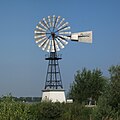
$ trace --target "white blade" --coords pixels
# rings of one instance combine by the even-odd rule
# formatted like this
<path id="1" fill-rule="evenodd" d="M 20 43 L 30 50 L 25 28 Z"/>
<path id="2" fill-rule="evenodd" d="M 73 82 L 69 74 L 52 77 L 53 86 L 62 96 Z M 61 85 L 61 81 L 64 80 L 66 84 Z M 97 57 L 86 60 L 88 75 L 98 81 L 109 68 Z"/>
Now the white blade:
<path id="1" fill-rule="evenodd" d="M 42 31 L 46 31 L 46 30 L 40 27 L 41 26 L 36 26 L 36 28 Z"/>
<path id="2" fill-rule="evenodd" d="M 72 33 L 70 32 L 59 32 L 59 34 L 65 35 L 63 34 L 67 35 L 70 35 Z"/>
<path id="3" fill-rule="evenodd" d="M 48 22 L 47 22 L 45 18 L 43 18 L 43 20 L 47 27 L 49 28 Z"/>
<path id="4" fill-rule="evenodd" d="M 38 30 L 35 30 L 34 32 L 35 34 L 38 33 L 42 34 L 46 34 L 46 32 Z"/>
<path id="5" fill-rule="evenodd" d="M 45 50 L 48 45 L 50 40 L 48 39 L 44 45 L 43 47 L 42 45 L 42 50 Z"/>
<path id="6" fill-rule="evenodd" d="M 38 43 L 43 40 L 48 38 L 45 37 L 47 36 L 40 38 L 39 37 L 36 41 L 35 39 L 35 42 Z"/>
<path id="7" fill-rule="evenodd" d="M 70 37 L 69 36 L 60 35 L 58 35 L 64 39 L 69 40 L 70 40 Z"/>
<path id="8" fill-rule="evenodd" d="M 49 26 L 51 27 L 52 26 L 51 23 L 51 18 L 52 17 L 48 16 Z"/>
<path id="9" fill-rule="evenodd" d="M 52 27 L 52 20 L 51 16 L 48 16 L 48 19 L 50 27 Z"/>
<path id="10" fill-rule="evenodd" d="M 60 51 L 58 44 L 55 39 L 55 43 L 56 51 Z"/>
<path id="11" fill-rule="evenodd" d="M 65 27 L 60 29 L 57 31 L 62 32 L 68 30 L 70 30 L 70 27 L 66 27 L 68 26 Z"/>
<path id="12" fill-rule="evenodd" d="M 63 23 L 65 19 L 63 18 L 59 24 L 58 24 L 57 28 L 59 28 L 59 25 L 60 27 Z"/>
<path id="13" fill-rule="evenodd" d="M 53 20 L 52 25 L 54 28 L 56 16 L 54 15 L 53 16 Z"/>
<path id="14" fill-rule="evenodd" d="M 44 46 L 44 42 L 45 43 L 47 39 L 44 40 L 39 44 L 38 45 L 40 48 L 43 44 Z"/>
<path id="15" fill-rule="evenodd" d="M 58 16 L 56 21 L 55 26 L 56 27 L 60 19 L 60 16 Z"/>
<path id="16" fill-rule="evenodd" d="M 65 40 L 59 37 L 58 39 L 65 45 L 69 43 Z"/>
<path id="17" fill-rule="evenodd" d="M 56 38 L 56 40 L 61 49 L 64 48 L 64 45 L 60 42 L 58 38 Z"/>
<path id="18" fill-rule="evenodd" d="M 71 40 L 74 41 L 88 43 L 92 43 L 92 31 L 88 31 L 86 32 L 72 33 L 71 36 Z"/>
<path id="19" fill-rule="evenodd" d="M 46 31 L 48 29 L 41 20 L 39 23 L 44 29 L 45 27 Z"/>
<path id="20" fill-rule="evenodd" d="M 52 41 L 51 48 L 51 52 L 55 52 L 54 43 L 53 39 Z"/>
<path id="21" fill-rule="evenodd" d="M 61 26 L 57 29 L 62 29 L 63 28 L 69 24 L 67 21 L 66 23 L 65 23 Z"/>
<path id="22" fill-rule="evenodd" d="M 47 52 L 50 52 L 51 40 L 50 40 L 46 49 Z"/>
<path id="23" fill-rule="evenodd" d="M 47 35 L 43 34 L 45 35 L 36 35 L 34 36 L 35 40 L 37 38 L 45 37 Z"/>

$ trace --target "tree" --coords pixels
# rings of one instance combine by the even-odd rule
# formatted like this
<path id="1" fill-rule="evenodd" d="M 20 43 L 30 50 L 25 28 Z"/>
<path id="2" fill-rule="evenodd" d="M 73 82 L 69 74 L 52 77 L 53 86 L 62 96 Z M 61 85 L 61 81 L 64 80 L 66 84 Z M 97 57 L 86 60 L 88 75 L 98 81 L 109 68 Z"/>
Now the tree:
<path id="1" fill-rule="evenodd" d="M 110 93 L 109 98 L 109 103 L 112 107 L 114 109 L 119 110 L 120 108 L 120 65 L 115 65 L 117 66 L 112 66 L 109 68 L 110 78 L 110 88 L 109 95 Z"/>
<path id="2" fill-rule="evenodd" d="M 105 87 L 107 82 L 107 80 L 103 75 L 102 77 L 102 73 L 101 70 L 97 69 L 92 70 L 94 71 L 88 70 L 85 68 L 81 71 L 77 71 L 76 76 L 75 74 L 74 80 L 71 86 L 69 93 L 69 97 L 73 98 L 76 101 L 81 103 L 89 98 L 93 98 L 91 99 L 97 101 L 99 96 L 103 93 Z"/>
<path id="3" fill-rule="evenodd" d="M 120 65 L 115 65 L 117 66 L 111 66 L 109 69 L 110 76 L 109 81 L 109 83 L 107 87 L 106 88 L 106 89 L 102 95 L 101 97 L 100 95 L 96 108 L 94 109 L 93 118 L 94 116 L 94 120 L 99 120 L 104 119 L 102 120 L 107 120 L 111 119 L 118 120 L 120 119 Z"/>

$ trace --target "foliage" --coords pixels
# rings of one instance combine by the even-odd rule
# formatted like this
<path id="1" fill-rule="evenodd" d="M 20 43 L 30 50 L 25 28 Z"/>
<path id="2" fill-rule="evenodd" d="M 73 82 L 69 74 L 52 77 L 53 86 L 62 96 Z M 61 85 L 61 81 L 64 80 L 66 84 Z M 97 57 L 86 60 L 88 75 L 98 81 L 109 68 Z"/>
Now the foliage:
<path id="1" fill-rule="evenodd" d="M 120 120 L 120 65 L 115 65 L 117 66 L 111 66 L 109 69 L 110 76 L 109 80 L 102 76 L 102 72 L 98 69 L 94 69 L 93 71 L 85 69 L 85 67 L 82 71 L 77 71 L 77 73 L 75 76 L 75 80 L 72 85 L 71 88 L 69 95 L 75 100 L 74 103 L 70 104 L 66 103 L 59 103 L 45 102 L 33 103 L 21 102 L 19 101 L 14 97 L 10 94 L 7 96 L 3 96 L 0 100 L 0 120 Z M 97 100 L 97 104 L 95 108 L 89 107 L 85 107 L 85 105 L 80 103 L 90 97 L 92 97 L 92 99 Z"/>
<path id="2" fill-rule="evenodd" d="M 18 101 L 14 101 L 12 96 L 5 96 L 1 99 L 0 104 L 0 120 L 88 120 L 92 111 L 90 108 L 86 108 L 82 105 L 78 103 L 69 104 L 61 103 L 55 103 L 47 102 L 35 103 L 31 104 L 19 102 Z"/>
<path id="3" fill-rule="evenodd" d="M 69 96 L 75 100 L 75 101 L 79 101 L 81 103 L 89 98 L 91 98 L 96 101 L 97 101 L 99 97 L 103 92 L 106 85 L 107 81 L 102 75 L 102 74 L 101 70 L 96 69 L 92 70 L 94 71 L 88 70 L 85 68 L 81 71 L 77 71 L 77 74 L 75 75 L 75 79 L 72 85 L 71 84 L 71 88 L 70 91 Z"/>
<path id="4" fill-rule="evenodd" d="M 45 120 L 56 120 L 60 118 L 62 114 L 63 110 L 63 109 L 60 103 L 55 103 L 47 102 L 43 102 L 41 103 L 35 104 L 32 106 L 31 106 L 30 110 L 33 117 L 34 118 L 36 119 L 34 120 L 42 120 L 40 119 Z"/>
<path id="5" fill-rule="evenodd" d="M 115 65 L 117 66 L 112 66 L 109 68 L 110 78 L 110 83 L 109 98 L 109 103 L 111 107 L 112 105 L 112 108 L 116 110 L 120 110 L 120 65 Z"/>
<path id="6" fill-rule="evenodd" d="M 106 97 L 101 96 L 98 101 L 98 103 L 93 112 L 93 116 L 94 120 L 101 120 L 113 118 L 114 114 L 114 110 L 113 112 L 111 106 L 109 106 L 109 103 L 108 105 Z"/>
<path id="7" fill-rule="evenodd" d="M 99 97 L 98 103 L 96 107 L 94 109 L 92 115 L 93 120 L 119 120 L 120 118 L 120 109 L 116 111 L 116 109 L 111 106 L 109 102 L 109 98 L 105 95 L 103 95 Z"/>
<path id="8" fill-rule="evenodd" d="M 87 108 L 83 105 L 82 105 L 79 103 L 75 103 L 71 104 L 66 104 L 63 106 L 64 110 L 64 112 L 61 119 L 59 120 L 88 120 L 89 119 L 92 112 L 92 109 L 91 108 Z"/>
<path id="9" fill-rule="evenodd" d="M 12 98 L 12 96 L 6 96 L 2 98 L 0 102 L 0 120 L 28 120 L 29 118 L 29 113 L 28 115 L 29 109 L 29 105 L 23 103 L 15 102 Z"/>
<path id="10" fill-rule="evenodd" d="M 104 90 L 104 95 L 103 93 L 101 97 L 100 95 L 97 106 L 94 111 L 93 114 L 94 119 L 97 120 L 102 120 L 100 119 L 107 120 L 111 119 L 115 120 L 119 120 L 120 118 L 120 66 L 118 65 L 116 66 L 111 66 L 109 69 L 110 76 L 109 80 L 110 80 L 108 87 L 107 85 L 105 92 Z"/>

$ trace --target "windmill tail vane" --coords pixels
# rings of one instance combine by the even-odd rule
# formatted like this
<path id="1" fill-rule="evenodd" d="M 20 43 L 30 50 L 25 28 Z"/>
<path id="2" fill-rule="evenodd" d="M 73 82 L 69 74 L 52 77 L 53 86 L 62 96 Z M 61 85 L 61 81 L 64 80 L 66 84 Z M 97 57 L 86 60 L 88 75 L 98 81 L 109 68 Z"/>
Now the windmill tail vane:
<path id="1" fill-rule="evenodd" d="M 71 36 L 71 41 L 81 42 L 88 43 L 92 43 L 92 31 L 88 31 L 86 32 L 72 33 Z"/>

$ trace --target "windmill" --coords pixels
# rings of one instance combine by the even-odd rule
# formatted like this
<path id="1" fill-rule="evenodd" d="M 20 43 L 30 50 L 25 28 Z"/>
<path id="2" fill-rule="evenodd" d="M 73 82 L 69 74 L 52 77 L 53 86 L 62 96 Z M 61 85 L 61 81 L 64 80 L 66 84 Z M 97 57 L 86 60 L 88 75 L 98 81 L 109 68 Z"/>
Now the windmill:
<path id="1" fill-rule="evenodd" d="M 45 18 L 44 18 L 38 23 L 34 32 L 35 35 L 34 36 L 36 44 L 40 47 L 45 51 L 49 53 L 48 54 L 45 59 L 46 60 L 48 60 L 48 65 L 46 77 L 45 85 L 42 96 L 42 100 L 50 100 L 53 102 L 59 101 L 60 102 L 66 102 L 65 94 L 62 83 L 61 75 L 60 70 L 59 63 L 58 61 L 62 59 L 60 54 L 58 54 L 58 50 L 59 51 L 62 49 L 68 44 L 69 40 L 73 41 L 80 42 L 92 43 L 92 31 L 83 32 L 73 33 L 70 32 L 70 28 L 69 23 L 65 21 L 65 19 L 60 16 L 58 16 L 52 15 L 54 16 L 49 16 Z"/>

